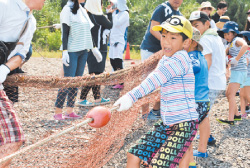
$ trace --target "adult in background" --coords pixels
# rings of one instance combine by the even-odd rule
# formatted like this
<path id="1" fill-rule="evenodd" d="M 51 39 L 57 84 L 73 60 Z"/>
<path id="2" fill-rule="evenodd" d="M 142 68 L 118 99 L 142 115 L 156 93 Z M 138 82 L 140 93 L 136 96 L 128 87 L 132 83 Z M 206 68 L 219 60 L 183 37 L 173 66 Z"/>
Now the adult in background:
<path id="1" fill-rule="evenodd" d="M 246 14 L 249 15 L 247 17 L 247 21 L 245 27 L 245 31 L 250 31 L 250 8 Z"/>
<path id="2" fill-rule="evenodd" d="M 116 11 L 113 15 L 113 26 L 110 33 L 110 41 L 109 56 L 111 65 L 115 72 L 116 71 L 120 69 L 123 69 L 123 56 L 125 45 L 125 34 L 126 30 L 129 25 L 129 10 L 126 4 L 126 0 L 118 0 L 117 3 L 118 14 Z M 123 88 L 123 84 L 118 84 L 112 87 L 114 89 L 121 89 Z"/>
<path id="3" fill-rule="evenodd" d="M 32 10 L 41 10 L 44 4 L 44 0 L 24 0 L 26 1 L 18 0 L 0 0 L 0 41 L 5 43 L 10 42 L 12 47 L 8 47 L 10 53 L 1 51 L 1 56 L 3 56 L 5 52 L 8 60 L 0 63 L 0 128 L 0 159 L 18 150 L 24 141 L 24 134 L 22 129 L 17 115 L 13 107 L 13 104 L 6 95 L 2 85 L 10 71 L 11 71 L 19 67 L 25 59 L 27 53 L 34 33 L 36 28 L 36 20 L 32 14 Z M 8 167 L 11 161 L 10 160 L 0 165 L 0 167 Z M 21 35 L 22 31 L 24 33 Z"/>
<path id="4" fill-rule="evenodd" d="M 87 61 L 88 65 L 88 70 L 90 74 L 94 74 L 93 73 L 97 75 L 103 73 L 105 69 L 105 66 L 107 54 L 107 49 L 106 38 L 104 42 L 103 35 L 103 33 L 105 29 L 111 29 L 113 25 L 112 20 L 112 13 L 115 9 L 109 9 L 107 14 L 107 18 L 103 13 L 102 8 L 102 4 L 101 0 L 87 0 L 85 7 L 88 13 L 88 15 L 94 25 L 94 26 L 91 31 L 93 41 L 96 46 L 100 51 L 102 56 L 102 61 L 98 62 L 92 51 L 88 51 L 88 57 Z M 87 101 L 87 96 L 91 88 L 93 93 L 95 101 L 94 105 L 104 104 L 109 103 L 110 99 L 106 99 L 101 97 L 100 90 L 101 86 L 99 85 L 95 85 L 93 86 L 87 86 L 83 87 L 81 92 L 80 99 L 81 99 L 77 104 L 80 106 L 89 106 L 93 105 L 91 102 Z"/>
<path id="5" fill-rule="evenodd" d="M 215 14 L 212 16 L 212 18 L 215 22 L 216 23 L 219 21 L 220 17 L 224 15 L 227 10 L 227 3 L 224 1 L 220 1 L 217 6 L 217 10 Z"/>
<path id="6" fill-rule="evenodd" d="M 155 53 L 161 50 L 160 40 L 161 38 L 161 33 L 157 31 L 153 31 L 152 28 L 154 26 L 159 25 L 165 21 L 173 15 L 182 15 L 179 10 L 179 8 L 183 2 L 183 0 L 169 0 L 157 6 L 154 11 L 151 18 L 144 37 L 143 38 L 142 43 L 140 47 L 141 59 L 143 61 L 145 60 Z M 148 115 L 148 119 L 153 120 L 161 119 L 160 118 L 160 102 L 156 102 L 153 108 Z M 142 107 L 143 114 L 144 113 L 148 113 L 149 109 L 149 105 L 147 104 Z"/>
<path id="7" fill-rule="evenodd" d="M 62 27 L 62 47 L 63 51 L 62 56 L 64 75 L 64 77 L 69 77 L 82 76 L 84 71 L 85 66 L 87 61 L 88 54 L 88 50 L 93 48 L 93 44 L 91 36 L 91 28 L 94 26 L 89 17 L 86 10 L 79 4 L 83 2 L 83 0 L 69 0 L 62 10 L 60 16 L 60 20 Z M 55 104 L 56 108 L 54 118 L 55 120 L 74 119 L 80 118 L 82 116 L 77 115 L 73 110 L 78 89 L 76 88 L 62 88 L 64 89 L 59 89 L 57 97 Z M 63 117 L 62 112 L 63 106 L 67 96 L 67 108 L 66 113 Z"/>
<path id="8" fill-rule="evenodd" d="M 211 28 L 217 29 L 216 25 L 214 20 L 212 19 L 210 14 L 212 13 L 210 12 L 213 12 L 215 8 L 211 5 L 211 2 L 207 1 L 205 2 L 203 2 L 201 3 L 201 7 L 199 7 L 199 10 L 205 12 L 208 16 L 210 19 L 210 24 Z"/>

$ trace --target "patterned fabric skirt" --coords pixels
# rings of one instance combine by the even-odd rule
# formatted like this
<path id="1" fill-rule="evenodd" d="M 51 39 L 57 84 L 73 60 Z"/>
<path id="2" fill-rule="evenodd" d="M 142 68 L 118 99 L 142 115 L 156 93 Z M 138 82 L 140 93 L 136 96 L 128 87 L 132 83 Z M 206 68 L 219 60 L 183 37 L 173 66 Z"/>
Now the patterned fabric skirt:
<path id="1" fill-rule="evenodd" d="M 8 98 L 3 90 L 0 90 L 0 146 L 4 145 L 8 143 L 12 143 L 17 142 L 24 141 L 24 134 L 20 124 L 19 120 L 13 107 L 13 104 Z"/>
<path id="2" fill-rule="evenodd" d="M 172 126 L 167 125 L 163 125 L 162 119 L 155 123 L 153 129 L 148 132 L 140 139 L 136 145 L 131 148 L 128 152 L 138 157 L 143 161 L 143 165 L 148 168 L 150 164 L 154 168 L 165 168 L 169 167 L 173 168 L 177 166 L 187 150 L 191 144 L 197 132 L 198 124 L 198 119 L 194 121 L 188 121 L 172 125 Z"/>

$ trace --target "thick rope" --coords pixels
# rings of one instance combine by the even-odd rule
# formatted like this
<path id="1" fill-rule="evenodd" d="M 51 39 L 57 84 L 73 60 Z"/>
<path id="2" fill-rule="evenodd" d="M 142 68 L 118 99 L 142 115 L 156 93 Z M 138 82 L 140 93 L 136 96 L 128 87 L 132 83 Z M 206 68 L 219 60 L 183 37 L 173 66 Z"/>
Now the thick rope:
<path id="1" fill-rule="evenodd" d="M 46 88 L 61 88 L 78 87 L 96 85 L 107 85 L 120 83 L 124 82 L 124 78 L 125 80 L 129 73 L 137 74 L 136 73 L 141 71 L 145 65 L 149 67 L 148 71 L 152 70 L 157 66 L 158 62 L 162 57 L 163 55 L 162 51 L 159 51 L 151 57 L 143 62 L 137 65 L 111 73 L 103 73 L 99 75 L 85 75 L 81 77 L 66 77 L 44 76 L 34 76 L 16 75 L 8 76 L 4 84 L 7 86 L 18 86 L 25 87 Z"/>

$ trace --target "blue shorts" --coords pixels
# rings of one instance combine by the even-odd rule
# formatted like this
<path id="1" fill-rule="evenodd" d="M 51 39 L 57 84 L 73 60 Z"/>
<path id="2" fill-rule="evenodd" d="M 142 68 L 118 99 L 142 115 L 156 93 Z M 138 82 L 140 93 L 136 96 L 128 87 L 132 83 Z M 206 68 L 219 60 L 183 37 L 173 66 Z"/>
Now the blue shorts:
<path id="1" fill-rule="evenodd" d="M 238 83 L 242 86 L 244 83 L 247 77 L 247 72 L 240 71 L 236 71 L 232 70 L 231 73 L 230 79 L 229 83 Z"/>
<path id="2" fill-rule="evenodd" d="M 244 83 L 241 87 L 242 88 L 246 86 L 250 86 L 250 77 L 247 77 Z"/>

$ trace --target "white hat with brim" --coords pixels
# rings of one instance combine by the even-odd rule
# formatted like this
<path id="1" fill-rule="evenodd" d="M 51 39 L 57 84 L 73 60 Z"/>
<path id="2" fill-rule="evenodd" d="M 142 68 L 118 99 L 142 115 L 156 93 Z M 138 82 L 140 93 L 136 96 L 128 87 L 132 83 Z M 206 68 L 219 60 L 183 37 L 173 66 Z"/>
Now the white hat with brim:
<path id="1" fill-rule="evenodd" d="M 206 2 L 202 2 L 201 7 L 197 8 L 200 10 L 207 7 L 212 9 L 212 11 L 216 9 L 211 5 L 211 2 L 207 1 Z"/>

